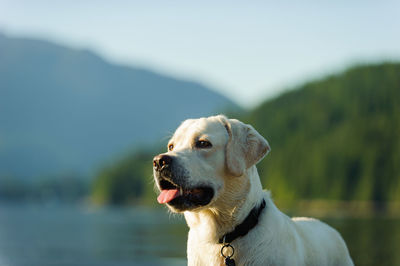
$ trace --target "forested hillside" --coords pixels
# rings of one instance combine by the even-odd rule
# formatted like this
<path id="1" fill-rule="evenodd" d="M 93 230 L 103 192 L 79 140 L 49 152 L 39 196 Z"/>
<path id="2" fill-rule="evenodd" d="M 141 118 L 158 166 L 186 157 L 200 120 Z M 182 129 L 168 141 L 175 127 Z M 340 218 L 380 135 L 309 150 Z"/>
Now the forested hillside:
<path id="1" fill-rule="evenodd" d="M 258 165 L 263 184 L 272 190 L 277 198 L 284 199 L 304 198 L 309 199 L 321 198 L 326 199 L 367 200 L 379 201 L 400 200 L 400 64 L 385 64 L 355 67 L 342 73 L 309 83 L 288 92 L 275 99 L 267 101 L 257 108 L 247 117 L 246 122 L 253 124 L 269 141 L 272 147 L 271 154 Z"/>
<path id="2" fill-rule="evenodd" d="M 272 191 L 275 199 L 288 202 L 299 199 L 368 200 L 383 202 L 400 199 L 400 64 L 387 63 L 384 64 L 354 67 L 342 73 L 304 84 L 262 104 L 247 115 L 240 117 L 244 122 L 252 124 L 271 144 L 272 151 L 258 166 L 263 185 Z M 130 157 L 102 171 L 93 189 L 95 198 L 100 202 L 118 203 L 133 202 L 144 197 L 155 197 L 151 191 L 151 159 L 155 152 L 151 152 Z M 112 195 L 117 191 L 123 194 L 116 198 Z M 141 189 L 135 189 L 139 182 Z M 141 164 L 145 166 L 136 167 Z"/>

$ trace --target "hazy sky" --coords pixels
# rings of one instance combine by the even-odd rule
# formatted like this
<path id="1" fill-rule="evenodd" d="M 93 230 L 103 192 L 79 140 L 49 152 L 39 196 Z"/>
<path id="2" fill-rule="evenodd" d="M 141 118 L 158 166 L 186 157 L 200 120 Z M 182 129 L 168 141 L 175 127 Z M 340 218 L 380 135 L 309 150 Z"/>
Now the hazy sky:
<path id="1" fill-rule="evenodd" d="M 356 62 L 377 61 L 384 59 L 400 59 L 400 1 L 343 1 L 231 1 L 150 1 L 128 1 L 90 0 L 70 1 L 44 0 L 0 0 L 0 31 L 12 36 L 27 36 L 47 39 L 74 47 L 92 49 L 110 61 L 144 67 L 181 78 L 198 80 L 228 96 L 245 106 L 252 106 L 290 86 L 327 73 L 341 69 Z"/>

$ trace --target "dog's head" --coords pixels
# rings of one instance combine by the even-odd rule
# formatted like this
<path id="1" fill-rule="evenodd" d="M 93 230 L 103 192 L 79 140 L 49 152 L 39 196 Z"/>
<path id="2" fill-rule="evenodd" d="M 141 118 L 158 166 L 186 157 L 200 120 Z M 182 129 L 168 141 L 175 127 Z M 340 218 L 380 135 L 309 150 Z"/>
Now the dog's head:
<path id="1" fill-rule="evenodd" d="M 153 166 L 154 177 L 158 188 L 161 192 L 158 198 L 159 203 L 165 203 L 172 211 L 179 212 L 210 206 L 226 192 L 225 188 L 232 179 L 241 177 L 247 169 L 259 162 L 268 152 L 270 148 L 267 141 L 252 127 L 234 119 L 228 119 L 224 116 L 220 115 L 212 117 L 186 120 L 178 128 L 168 143 L 168 152 L 158 155 L 154 157 Z"/>

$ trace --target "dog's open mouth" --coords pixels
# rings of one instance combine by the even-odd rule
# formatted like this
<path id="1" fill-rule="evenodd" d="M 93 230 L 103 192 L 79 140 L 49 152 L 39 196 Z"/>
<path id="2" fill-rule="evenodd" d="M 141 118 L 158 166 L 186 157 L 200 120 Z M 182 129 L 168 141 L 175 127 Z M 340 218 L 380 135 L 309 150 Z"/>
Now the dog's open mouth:
<path id="1" fill-rule="evenodd" d="M 179 210 L 185 210 L 197 207 L 206 205 L 210 202 L 214 195 L 214 190 L 210 187 L 206 186 L 202 186 L 191 188 L 185 188 L 181 186 L 177 185 L 166 179 L 162 179 L 159 183 L 160 188 L 161 192 L 157 199 L 160 204 L 168 204 L 175 208 Z"/>

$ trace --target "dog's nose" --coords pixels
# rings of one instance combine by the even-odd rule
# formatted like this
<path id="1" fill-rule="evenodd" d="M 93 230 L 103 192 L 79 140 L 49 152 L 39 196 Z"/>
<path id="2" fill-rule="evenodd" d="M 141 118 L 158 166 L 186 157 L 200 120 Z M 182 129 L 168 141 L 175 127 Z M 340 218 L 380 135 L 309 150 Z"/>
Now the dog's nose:
<path id="1" fill-rule="evenodd" d="M 161 154 L 156 156 L 153 159 L 153 166 L 155 170 L 161 170 L 161 169 L 169 166 L 172 162 L 172 157 L 164 154 L 164 155 Z"/>

